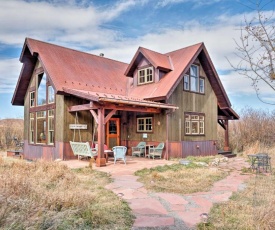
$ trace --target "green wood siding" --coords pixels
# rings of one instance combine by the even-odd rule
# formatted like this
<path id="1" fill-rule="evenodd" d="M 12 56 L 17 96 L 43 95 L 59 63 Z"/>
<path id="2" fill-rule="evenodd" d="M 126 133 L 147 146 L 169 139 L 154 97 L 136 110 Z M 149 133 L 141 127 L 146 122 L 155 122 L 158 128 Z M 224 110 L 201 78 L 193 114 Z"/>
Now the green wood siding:
<path id="1" fill-rule="evenodd" d="M 167 102 L 179 106 L 179 109 L 177 110 L 169 116 L 169 141 L 194 141 L 213 140 L 217 140 L 217 99 L 215 94 L 208 80 L 204 71 L 200 64 L 200 76 L 205 78 L 205 94 L 202 94 L 185 91 L 183 89 L 183 78 Z M 188 112 L 205 113 L 205 135 L 203 136 L 185 135 L 184 112 Z"/>

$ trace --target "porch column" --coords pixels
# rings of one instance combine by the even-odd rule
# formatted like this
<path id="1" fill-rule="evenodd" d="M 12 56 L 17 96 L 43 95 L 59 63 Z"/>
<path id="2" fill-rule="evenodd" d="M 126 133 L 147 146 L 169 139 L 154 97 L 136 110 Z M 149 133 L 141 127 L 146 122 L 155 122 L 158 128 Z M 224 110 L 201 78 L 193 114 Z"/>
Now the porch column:
<path id="1" fill-rule="evenodd" d="M 106 160 L 104 154 L 104 141 L 105 137 L 104 120 L 104 113 L 105 109 L 103 108 L 99 108 L 98 111 L 98 156 L 96 160 L 96 166 L 99 167 L 106 166 Z"/>
<path id="2" fill-rule="evenodd" d="M 226 119 L 224 120 L 225 132 L 225 136 L 224 140 L 225 138 L 224 147 L 224 151 L 228 151 L 230 150 L 229 147 L 229 129 L 228 120 Z"/>

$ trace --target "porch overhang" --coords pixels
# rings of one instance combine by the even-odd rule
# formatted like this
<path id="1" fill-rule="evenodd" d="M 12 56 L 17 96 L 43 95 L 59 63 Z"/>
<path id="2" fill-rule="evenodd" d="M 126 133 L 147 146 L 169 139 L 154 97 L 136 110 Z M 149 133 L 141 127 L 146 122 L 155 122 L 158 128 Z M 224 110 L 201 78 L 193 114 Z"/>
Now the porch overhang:
<path id="1" fill-rule="evenodd" d="M 64 92 L 87 100 L 91 102 L 87 104 L 75 105 L 68 108 L 68 112 L 75 112 L 80 111 L 89 110 L 98 126 L 98 156 L 96 160 L 97 167 L 106 166 L 106 160 L 104 156 L 104 141 L 105 133 L 104 126 L 116 112 L 118 110 L 129 111 L 133 112 L 154 113 L 161 113 L 161 110 L 166 110 L 173 111 L 179 108 L 173 105 L 169 104 L 146 100 L 138 98 L 132 98 L 122 95 L 118 95 L 103 93 L 80 90 L 75 89 L 63 88 Z"/>

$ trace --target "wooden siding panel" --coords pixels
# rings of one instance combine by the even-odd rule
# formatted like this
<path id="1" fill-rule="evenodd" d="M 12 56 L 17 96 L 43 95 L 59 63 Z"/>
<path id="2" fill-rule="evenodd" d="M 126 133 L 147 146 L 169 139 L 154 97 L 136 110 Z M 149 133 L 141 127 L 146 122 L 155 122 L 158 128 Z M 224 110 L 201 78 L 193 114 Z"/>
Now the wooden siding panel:
<path id="1" fill-rule="evenodd" d="M 215 144 L 213 144 L 217 142 L 210 140 L 208 141 L 183 141 L 182 144 L 182 157 L 184 158 L 188 156 L 201 156 L 216 155 L 217 153 L 217 149 Z"/>
<path id="2" fill-rule="evenodd" d="M 177 110 L 169 116 L 169 141 L 196 141 L 213 140 L 217 139 L 217 99 L 215 94 L 205 73 L 201 65 L 200 66 L 200 76 L 205 78 L 205 94 L 201 94 L 189 92 L 183 90 L 183 79 L 179 84 L 167 102 L 179 106 L 179 109 Z M 205 113 L 205 135 L 201 136 L 185 136 L 184 112 L 190 112 Z M 198 60 L 195 61 L 198 62 Z"/>

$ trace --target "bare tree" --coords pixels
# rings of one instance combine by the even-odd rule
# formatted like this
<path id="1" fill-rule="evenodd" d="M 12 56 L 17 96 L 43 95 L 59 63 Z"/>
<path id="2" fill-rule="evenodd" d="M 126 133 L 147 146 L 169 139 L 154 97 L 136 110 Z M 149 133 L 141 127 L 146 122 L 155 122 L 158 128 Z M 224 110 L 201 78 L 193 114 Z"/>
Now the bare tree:
<path id="1" fill-rule="evenodd" d="M 244 26 L 241 27 L 240 41 L 235 40 L 236 46 L 236 55 L 240 61 L 236 65 L 229 61 L 234 70 L 240 74 L 252 80 L 252 85 L 256 92 L 258 98 L 263 102 L 269 104 L 273 104 L 263 99 L 261 95 L 262 87 L 268 88 L 275 92 L 275 24 L 274 9 L 268 11 L 264 9 L 268 6 L 274 6 L 275 0 L 270 0 L 268 1 L 263 0 L 255 2 L 249 1 L 252 6 L 246 5 L 248 7 L 253 9 L 256 15 L 252 18 L 247 16 L 244 17 Z"/>

